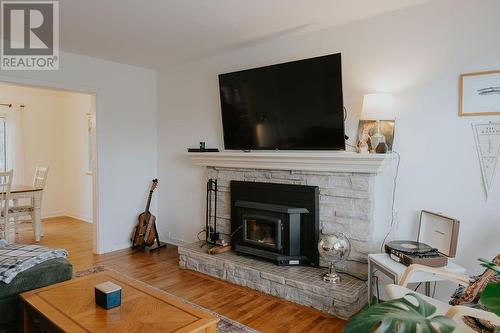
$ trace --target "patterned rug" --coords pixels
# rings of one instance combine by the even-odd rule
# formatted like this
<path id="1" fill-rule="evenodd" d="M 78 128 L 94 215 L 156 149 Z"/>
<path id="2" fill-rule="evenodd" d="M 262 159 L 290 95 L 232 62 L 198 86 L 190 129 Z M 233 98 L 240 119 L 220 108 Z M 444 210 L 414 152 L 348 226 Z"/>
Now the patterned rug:
<path id="1" fill-rule="evenodd" d="M 158 291 L 176 299 L 184 303 L 194 307 L 220 319 L 217 325 L 217 332 L 220 333 L 259 333 L 259 332 L 245 325 L 230 319 L 217 313 L 172 294 L 138 280 L 132 279 L 138 283 L 139 283 L 155 289 Z M 75 272 L 73 275 L 74 278 L 82 277 L 87 275 L 94 274 L 107 270 L 110 270 L 120 274 L 119 272 L 111 269 L 107 269 L 102 266 L 97 266 L 81 271 Z"/>

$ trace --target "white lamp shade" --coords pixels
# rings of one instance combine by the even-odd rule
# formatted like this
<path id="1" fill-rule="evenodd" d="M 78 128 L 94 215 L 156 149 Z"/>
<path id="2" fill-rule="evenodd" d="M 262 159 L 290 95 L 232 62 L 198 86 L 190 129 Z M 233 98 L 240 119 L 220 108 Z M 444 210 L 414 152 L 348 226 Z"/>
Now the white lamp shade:
<path id="1" fill-rule="evenodd" d="M 381 93 L 379 94 L 367 94 L 364 96 L 363 103 L 361 118 L 363 120 L 391 120 L 395 119 L 394 108 L 393 110 L 394 99 L 392 94 Z"/>

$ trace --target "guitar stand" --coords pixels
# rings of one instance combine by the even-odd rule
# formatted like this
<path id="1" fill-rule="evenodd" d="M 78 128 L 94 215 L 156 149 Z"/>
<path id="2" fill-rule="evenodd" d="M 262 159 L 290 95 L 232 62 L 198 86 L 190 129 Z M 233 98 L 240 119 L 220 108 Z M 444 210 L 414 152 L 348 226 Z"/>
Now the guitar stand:
<path id="1" fill-rule="evenodd" d="M 153 246 L 146 246 L 143 251 L 150 252 L 156 251 L 164 247 L 166 248 L 167 247 L 167 243 L 163 242 L 158 242 L 158 239 Z"/>
<path id="2" fill-rule="evenodd" d="M 160 241 L 158 232 L 155 227 L 155 240 L 156 238 L 155 244 L 154 244 L 151 246 L 146 246 L 136 247 L 139 249 L 144 252 L 144 251 L 148 252 L 152 252 L 160 249 L 165 247 L 166 248 L 167 247 L 167 243 Z"/>

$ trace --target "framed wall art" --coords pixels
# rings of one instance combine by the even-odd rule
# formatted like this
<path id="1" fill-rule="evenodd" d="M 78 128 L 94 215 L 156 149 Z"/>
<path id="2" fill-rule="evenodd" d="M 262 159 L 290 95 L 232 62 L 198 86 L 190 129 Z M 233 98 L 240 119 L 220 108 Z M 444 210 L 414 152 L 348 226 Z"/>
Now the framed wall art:
<path id="1" fill-rule="evenodd" d="M 496 115 L 500 115 L 500 70 L 492 71 L 469 73 L 460 75 L 459 82 L 459 116 L 475 116 Z"/>

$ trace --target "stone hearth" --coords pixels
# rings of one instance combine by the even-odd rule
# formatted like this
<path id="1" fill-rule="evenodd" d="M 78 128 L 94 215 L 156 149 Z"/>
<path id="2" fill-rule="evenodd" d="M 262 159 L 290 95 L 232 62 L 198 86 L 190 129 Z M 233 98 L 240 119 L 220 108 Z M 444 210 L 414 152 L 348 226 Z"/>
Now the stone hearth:
<path id="1" fill-rule="evenodd" d="M 323 282 L 321 277 L 325 270 L 312 267 L 289 267 L 277 266 L 272 263 L 238 255 L 231 252 L 222 253 L 217 255 L 210 255 L 206 253 L 207 247 L 200 248 L 200 242 L 179 247 L 180 265 L 183 268 L 194 270 L 229 282 L 275 296 L 331 314 L 343 319 L 349 318 L 356 313 L 366 304 L 367 286 L 365 282 L 347 275 L 343 274 L 341 283 L 334 285 Z"/>

